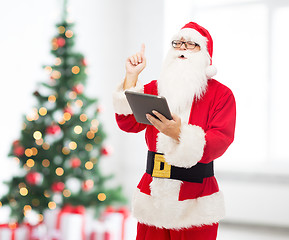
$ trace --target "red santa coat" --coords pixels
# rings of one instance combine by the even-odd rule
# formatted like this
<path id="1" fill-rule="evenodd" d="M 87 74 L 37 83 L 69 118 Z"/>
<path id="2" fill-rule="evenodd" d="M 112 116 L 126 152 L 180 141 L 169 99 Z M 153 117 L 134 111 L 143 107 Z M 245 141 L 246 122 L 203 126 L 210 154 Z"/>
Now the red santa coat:
<path id="1" fill-rule="evenodd" d="M 200 99 L 194 101 L 191 106 L 187 109 L 187 114 L 179 113 L 182 119 L 182 123 L 179 143 L 167 136 L 161 133 L 154 126 L 138 123 L 135 119 L 130 110 L 123 95 L 120 92 L 114 96 L 114 100 L 116 112 L 116 119 L 119 127 L 124 131 L 136 133 L 146 129 L 145 139 L 149 151 L 164 153 L 166 162 L 173 166 L 189 168 L 199 163 L 209 163 L 222 155 L 233 141 L 234 137 L 236 111 L 235 100 L 233 94 L 229 88 L 213 79 L 209 79 L 206 91 Z M 146 172 L 139 183 L 132 203 L 134 216 L 142 223 L 162 228 L 175 229 L 187 228 L 194 226 L 209 225 L 217 222 L 224 217 L 224 202 L 222 192 L 220 192 L 215 176 L 204 178 L 203 183 L 197 183 L 161 178 L 154 178 Z M 158 90 L 157 81 L 153 81 L 135 91 L 142 91 L 145 93 L 158 95 Z"/>

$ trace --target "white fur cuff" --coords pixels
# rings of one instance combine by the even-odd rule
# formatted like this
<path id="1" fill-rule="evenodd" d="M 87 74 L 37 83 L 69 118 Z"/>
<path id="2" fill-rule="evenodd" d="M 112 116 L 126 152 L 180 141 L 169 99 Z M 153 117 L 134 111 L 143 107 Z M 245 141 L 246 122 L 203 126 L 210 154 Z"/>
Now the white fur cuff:
<path id="1" fill-rule="evenodd" d="M 190 125 L 182 122 L 180 137 L 180 141 L 179 143 L 171 138 L 161 133 L 158 134 L 157 151 L 164 153 L 166 161 L 170 164 L 178 167 L 189 168 L 197 164 L 201 159 L 203 155 L 204 149 L 206 142 L 205 137 L 205 133 L 201 127 L 194 125 Z"/>
<path id="2" fill-rule="evenodd" d="M 117 88 L 115 92 L 113 94 L 113 106 L 116 113 L 119 114 L 127 115 L 132 114 L 132 110 L 131 109 L 124 93 L 125 92 L 123 89 L 123 81 Z M 144 91 L 144 86 L 138 81 L 135 87 L 128 89 L 126 90 L 133 91 L 143 93 Z"/>

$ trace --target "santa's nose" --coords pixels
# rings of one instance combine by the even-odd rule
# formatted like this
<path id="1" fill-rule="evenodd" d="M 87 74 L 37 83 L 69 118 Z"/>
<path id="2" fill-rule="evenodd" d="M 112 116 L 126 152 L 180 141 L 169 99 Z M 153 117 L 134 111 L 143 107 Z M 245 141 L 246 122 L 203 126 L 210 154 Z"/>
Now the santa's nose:
<path id="1" fill-rule="evenodd" d="M 186 50 L 187 48 L 186 49 L 186 44 L 183 42 L 180 47 L 180 50 Z"/>

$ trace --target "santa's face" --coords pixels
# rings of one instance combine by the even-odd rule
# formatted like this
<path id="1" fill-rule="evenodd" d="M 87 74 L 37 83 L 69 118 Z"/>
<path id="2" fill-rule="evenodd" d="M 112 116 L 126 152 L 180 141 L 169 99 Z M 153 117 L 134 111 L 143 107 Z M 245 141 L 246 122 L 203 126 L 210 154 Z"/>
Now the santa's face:
<path id="1" fill-rule="evenodd" d="M 188 40 L 189 44 L 185 38 L 181 37 L 178 44 L 170 49 L 164 61 L 158 86 L 159 90 L 159 94 L 166 97 L 171 111 L 177 114 L 181 113 L 186 108 L 191 105 L 194 98 L 199 99 L 205 91 L 207 85 L 206 68 L 210 63 L 210 59 L 206 50 L 202 50 L 198 42 L 193 48 L 192 45 L 193 41 Z"/>
<path id="2" fill-rule="evenodd" d="M 183 37 L 179 40 L 175 40 L 173 41 L 173 45 L 174 49 L 182 51 L 186 51 L 199 52 L 200 50 L 200 45 L 199 45 L 196 43 L 192 41 L 186 41 Z M 187 58 L 179 57 L 182 59 L 186 59 Z"/>

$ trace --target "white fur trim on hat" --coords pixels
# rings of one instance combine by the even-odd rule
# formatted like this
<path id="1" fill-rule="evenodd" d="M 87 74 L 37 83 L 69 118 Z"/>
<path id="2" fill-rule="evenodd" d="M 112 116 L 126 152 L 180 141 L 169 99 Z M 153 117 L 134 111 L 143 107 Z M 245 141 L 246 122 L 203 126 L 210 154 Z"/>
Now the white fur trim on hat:
<path id="1" fill-rule="evenodd" d="M 182 123 L 181 128 L 180 136 L 179 138 L 179 142 L 161 133 L 158 134 L 157 145 L 157 151 L 163 153 L 165 157 L 166 162 L 174 166 L 180 167 L 189 168 L 197 164 L 201 159 L 203 155 L 204 149 L 206 142 L 205 137 L 205 133 L 201 127 L 195 125 L 191 125 L 186 123 Z"/>
<path id="2" fill-rule="evenodd" d="M 142 193 L 138 188 L 134 195 L 132 203 L 133 214 L 136 219 L 143 224 L 155 226 L 159 228 L 176 229 L 188 228 L 194 226 L 210 225 L 219 221 L 225 216 L 225 211 L 223 194 L 220 191 L 208 196 L 201 197 L 194 199 L 190 199 L 182 201 L 178 201 L 178 194 L 174 197 L 169 197 L 165 194 L 163 198 L 158 198 Z M 159 179 L 163 181 L 168 179 Z"/>
<path id="3" fill-rule="evenodd" d="M 127 115 L 132 114 L 132 110 L 131 109 L 124 93 L 125 92 L 123 89 L 123 81 L 117 88 L 115 92 L 113 94 L 113 106 L 116 113 L 119 114 Z M 144 86 L 138 81 L 135 87 L 133 87 L 126 90 L 128 90 L 143 93 L 144 91 Z"/>
<path id="4" fill-rule="evenodd" d="M 201 35 L 197 30 L 189 28 L 183 28 L 175 35 L 174 35 L 172 40 L 178 40 L 182 38 L 182 36 L 185 40 L 190 41 L 192 41 L 200 45 L 201 49 L 201 51 L 207 51 L 207 38 Z"/>
<path id="5" fill-rule="evenodd" d="M 209 65 L 206 69 L 206 75 L 208 79 L 209 79 L 216 75 L 217 74 L 217 70 L 215 66 L 213 65 Z"/>

